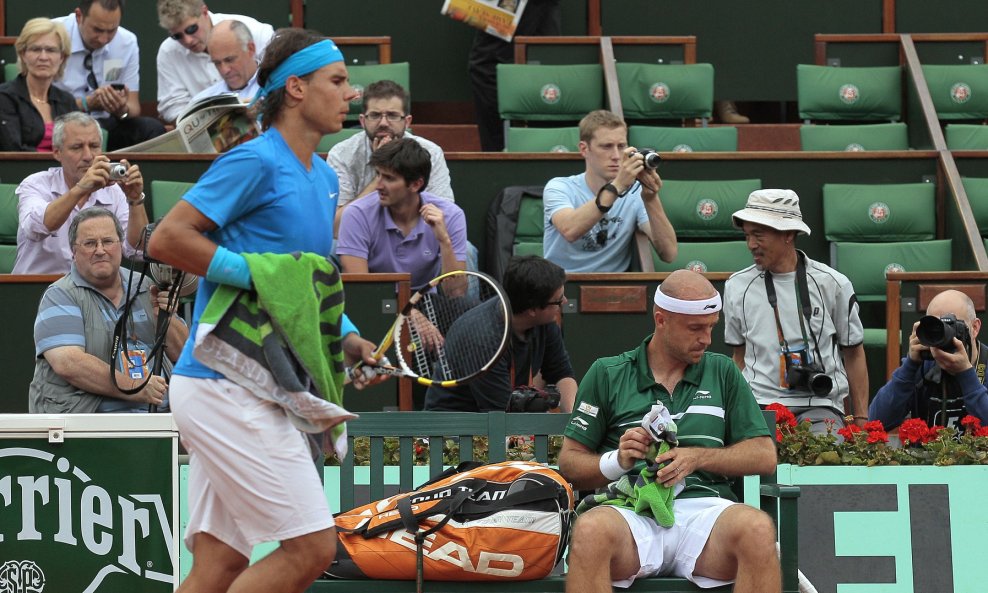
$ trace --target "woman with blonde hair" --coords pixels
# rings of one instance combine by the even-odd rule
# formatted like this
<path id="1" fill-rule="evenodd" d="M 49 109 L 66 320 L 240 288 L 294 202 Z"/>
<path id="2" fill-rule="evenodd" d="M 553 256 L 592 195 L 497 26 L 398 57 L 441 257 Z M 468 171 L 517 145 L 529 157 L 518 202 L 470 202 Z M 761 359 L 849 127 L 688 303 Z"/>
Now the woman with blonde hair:
<path id="1" fill-rule="evenodd" d="M 0 151 L 29 151 L 52 152 L 53 121 L 59 116 L 77 109 L 72 94 L 55 86 L 54 82 L 62 77 L 72 47 L 65 26 L 45 18 L 35 18 L 26 22 L 15 44 L 20 72 L 16 78 L 0 85 Z"/>

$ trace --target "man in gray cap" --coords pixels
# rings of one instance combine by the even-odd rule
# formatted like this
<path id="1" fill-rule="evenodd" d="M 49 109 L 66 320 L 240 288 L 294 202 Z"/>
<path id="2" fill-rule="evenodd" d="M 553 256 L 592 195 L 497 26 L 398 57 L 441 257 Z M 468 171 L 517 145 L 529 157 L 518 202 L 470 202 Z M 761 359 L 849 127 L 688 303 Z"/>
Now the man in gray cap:
<path id="1" fill-rule="evenodd" d="M 747 245 L 753 256 L 754 265 L 733 274 L 726 283 L 724 297 L 725 343 L 733 347 L 733 357 L 762 407 L 778 402 L 787 406 L 799 420 L 811 419 L 813 432 L 826 432 L 828 419 L 843 426 L 845 416 L 851 416 L 860 427 L 868 420 L 868 380 L 863 343 L 863 330 L 854 289 L 846 276 L 827 266 L 811 259 L 795 247 L 795 236 L 812 232 L 802 219 L 797 194 L 789 189 L 763 189 L 751 193 L 744 208 L 732 214 L 734 225 L 744 231 Z"/>

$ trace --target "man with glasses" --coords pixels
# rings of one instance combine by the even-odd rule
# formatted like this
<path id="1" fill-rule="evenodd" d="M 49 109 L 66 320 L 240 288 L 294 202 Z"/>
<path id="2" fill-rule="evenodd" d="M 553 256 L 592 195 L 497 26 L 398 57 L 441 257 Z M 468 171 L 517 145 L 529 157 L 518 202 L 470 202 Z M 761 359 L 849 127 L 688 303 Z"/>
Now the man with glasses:
<path id="1" fill-rule="evenodd" d="M 202 0 L 158 0 L 157 9 L 160 25 L 168 31 L 169 37 L 161 43 L 157 55 L 158 85 L 158 110 L 160 118 L 171 123 L 191 104 L 192 97 L 201 91 L 222 80 L 207 51 L 207 40 L 214 25 L 225 20 L 235 20 L 244 23 L 248 28 L 255 45 L 258 59 L 262 58 L 265 49 L 274 33 L 273 28 L 250 17 L 215 13 L 210 12 Z"/>
<path id="2" fill-rule="evenodd" d="M 567 300 L 564 294 L 565 272 L 561 267 L 539 256 L 517 256 L 509 261 L 504 273 L 503 286 L 511 304 L 512 314 L 509 346 L 488 372 L 465 385 L 449 388 L 430 386 L 425 397 L 425 409 L 447 411 L 505 411 L 512 395 L 518 388 L 555 386 L 560 396 L 559 407 L 562 412 L 571 413 L 577 389 L 576 378 L 556 320 Z M 477 340 L 485 328 L 468 322 L 458 333 L 455 323 L 446 336 L 447 342 L 458 339 Z"/>
<path id="3" fill-rule="evenodd" d="M 15 189 L 18 200 L 18 247 L 13 274 L 64 274 L 69 272 L 72 259 L 72 248 L 66 232 L 73 219 L 88 207 L 99 206 L 112 212 L 126 229 L 126 240 L 123 246 L 124 254 L 131 258 L 136 257 L 148 216 L 144 204 L 143 179 L 139 167 L 121 159 L 115 168 L 101 150 L 102 137 L 98 123 L 89 115 L 79 112 L 72 112 L 56 119 L 53 131 L 53 156 L 61 165 L 29 176 Z"/>
<path id="4" fill-rule="evenodd" d="M 335 223 L 338 229 L 344 208 L 351 202 L 376 190 L 378 175 L 370 162 L 371 154 L 386 143 L 399 138 L 411 138 L 427 150 L 431 158 L 431 171 L 428 192 L 434 196 L 452 201 L 454 198 L 450 183 L 450 176 L 442 148 L 430 141 L 412 134 L 406 129 L 411 125 L 412 117 L 409 113 L 409 99 L 404 88 L 391 80 L 381 80 L 368 85 L 363 94 L 363 112 L 360 116 L 360 123 L 366 133 L 355 135 L 335 145 L 328 153 L 327 162 L 339 174 L 340 192 Z"/>
<path id="5" fill-rule="evenodd" d="M 164 343 L 163 376 L 150 375 L 154 366 L 152 347 L 156 340 L 157 316 L 166 310 L 173 316 L 176 303 L 169 304 L 167 291 L 160 291 L 147 280 L 132 286 L 134 276 L 121 269 L 123 234 L 121 224 L 110 210 L 94 207 L 81 212 L 68 226 L 67 237 L 72 253 L 72 264 L 69 273 L 52 284 L 42 296 L 34 328 L 37 359 L 34 376 L 29 389 L 29 411 L 33 413 L 108 413 L 148 412 L 151 405 L 162 407 L 166 404 L 167 377 L 188 335 L 188 327 L 178 318 L 169 323 Z M 111 337 L 119 319 L 125 316 L 127 324 L 126 344 L 114 355 Z"/>
<path id="6" fill-rule="evenodd" d="M 672 262 L 677 254 L 677 242 L 675 232 L 664 211 L 659 195 L 662 182 L 656 169 L 645 166 L 643 155 L 627 144 L 627 124 L 611 111 L 599 110 L 590 113 L 581 120 L 579 149 L 586 162 L 585 173 L 551 179 L 545 187 L 543 198 L 545 212 L 544 241 L 545 257 L 560 265 L 568 272 L 621 272 L 629 270 L 635 230 L 639 229 L 649 236 L 656 251 L 664 262 Z"/>
<path id="7" fill-rule="evenodd" d="M 139 50 L 136 36 L 130 31 L 120 26 L 125 4 L 124 0 L 81 0 L 73 13 L 53 20 L 64 25 L 71 40 L 71 53 L 67 61 L 64 76 L 54 84 L 74 95 L 78 110 L 91 113 L 108 133 L 107 146 L 109 151 L 122 149 L 163 134 L 165 130 L 161 123 L 154 118 L 142 117 L 139 96 Z"/>

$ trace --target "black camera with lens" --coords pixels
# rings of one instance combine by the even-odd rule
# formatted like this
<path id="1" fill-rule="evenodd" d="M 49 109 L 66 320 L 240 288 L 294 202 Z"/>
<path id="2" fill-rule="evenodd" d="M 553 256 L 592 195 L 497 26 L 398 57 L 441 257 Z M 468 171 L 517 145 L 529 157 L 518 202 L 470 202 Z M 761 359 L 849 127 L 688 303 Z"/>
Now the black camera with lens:
<path id="1" fill-rule="evenodd" d="M 520 412 L 546 412 L 558 408 L 560 400 L 560 394 L 555 385 L 547 385 L 544 390 L 531 386 L 521 385 L 515 387 L 509 397 L 506 411 L 515 413 Z"/>
<path id="2" fill-rule="evenodd" d="M 921 344 L 930 347 L 934 347 L 952 354 L 956 349 L 953 342 L 954 338 L 959 339 L 966 349 L 970 348 L 971 341 L 969 328 L 964 321 L 959 320 L 952 314 L 948 314 L 942 317 L 928 315 L 921 318 L 916 330 L 917 337 Z M 921 358 L 929 360 L 932 356 L 929 351 L 922 351 Z"/>
<path id="3" fill-rule="evenodd" d="M 818 396 L 828 395 L 833 390 L 833 380 L 824 372 L 823 368 L 814 362 L 807 363 L 804 350 L 796 352 L 787 352 L 786 357 L 786 368 L 785 379 L 790 389 L 806 391 Z"/>
<path id="4" fill-rule="evenodd" d="M 661 157 L 659 153 L 651 149 L 643 149 L 633 154 L 641 154 L 643 157 L 644 166 L 651 169 L 657 169 L 661 161 Z"/>

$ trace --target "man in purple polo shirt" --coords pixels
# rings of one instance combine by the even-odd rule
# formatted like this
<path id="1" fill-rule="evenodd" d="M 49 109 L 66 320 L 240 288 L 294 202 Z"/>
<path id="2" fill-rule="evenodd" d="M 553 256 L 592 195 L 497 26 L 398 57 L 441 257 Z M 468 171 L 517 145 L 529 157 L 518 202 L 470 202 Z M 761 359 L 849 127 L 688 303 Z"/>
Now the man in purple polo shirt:
<path id="1" fill-rule="evenodd" d="M 343 213 L 336 250 L 344 273 L 380 273 L 407 272 L 411 274 L 412 289 L 419 288 L 441 273 L 466 268 L 467 246 L 465 215 L 455 203 L 423 191 L 428 185 L 431 169 L 431 156 L 414 139 L 405 138 L 387 143 L 372 154 L 370 162 L 379 175 L 376 191 L 354 201 Z"/>

